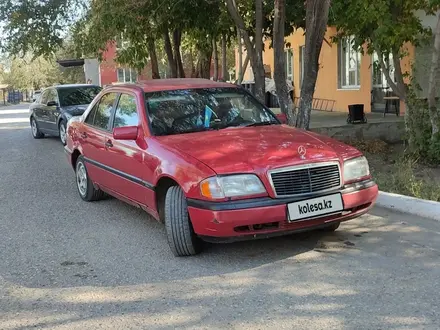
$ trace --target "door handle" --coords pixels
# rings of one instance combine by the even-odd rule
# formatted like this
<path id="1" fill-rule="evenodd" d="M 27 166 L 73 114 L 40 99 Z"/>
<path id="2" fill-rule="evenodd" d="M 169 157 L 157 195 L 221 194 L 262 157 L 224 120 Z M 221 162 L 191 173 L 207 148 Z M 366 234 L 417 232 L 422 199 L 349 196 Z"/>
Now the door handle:
<path id="1" fill-rule="evenodd" d="M 85 138 L 84 139 L 88 137 L 87 133 L 85 132 L 83 132 L 80 134 L 81 138 Z"/>
<path id="2" fill-rule="evenodd" d="M 108 148 L 114 147 L 113 146 L 112 141 L 111 140 L 107 140 L 106 144 L 105 142 L 105 147 Z"/>

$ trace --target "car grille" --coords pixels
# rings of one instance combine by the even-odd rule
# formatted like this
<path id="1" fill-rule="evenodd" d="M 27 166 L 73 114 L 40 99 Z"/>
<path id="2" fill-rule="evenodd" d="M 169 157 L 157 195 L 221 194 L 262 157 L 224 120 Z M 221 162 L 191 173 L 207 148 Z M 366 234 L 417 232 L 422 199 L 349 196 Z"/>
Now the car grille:
<path id="1" fill-rule="evenodd" d="M 314 165 L 310 167 L 287 170 L 282 170 L 274 171 L 270 173 L 272 183 L 277 197 L 283 197 L 321 192 L 338 188 L 341 185 L 339 164 L 332 164 L 330 165 Z"/>

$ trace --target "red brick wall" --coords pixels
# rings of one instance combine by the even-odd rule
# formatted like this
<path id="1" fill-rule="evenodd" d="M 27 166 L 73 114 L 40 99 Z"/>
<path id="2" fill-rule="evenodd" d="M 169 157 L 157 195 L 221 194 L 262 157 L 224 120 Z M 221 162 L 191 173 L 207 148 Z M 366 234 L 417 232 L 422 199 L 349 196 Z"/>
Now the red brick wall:
<path id="1" fill-rule="evenodd" d="M 118 65 L 115 61 L 116 53 L 116 43 L 109 43 L 107 49 L 103 55 L 103 60 L 100 65 L 101 86 L 103 86 L 111 84 L 117 82 L 117 71 Z M 147 80 L 151 79 L 151 67 L 148 65 L 142 72 L 142 74 L 138 76 L 138 80 Z M 184 67 L 186 77 L 191 78 L 191 67 Z M 221 64 L 219 62 L 219 78 L 221 78 L 222 73 Z M 213 61 L 211 64 L 211 77 L 213 76 L 214 70 Z"/>

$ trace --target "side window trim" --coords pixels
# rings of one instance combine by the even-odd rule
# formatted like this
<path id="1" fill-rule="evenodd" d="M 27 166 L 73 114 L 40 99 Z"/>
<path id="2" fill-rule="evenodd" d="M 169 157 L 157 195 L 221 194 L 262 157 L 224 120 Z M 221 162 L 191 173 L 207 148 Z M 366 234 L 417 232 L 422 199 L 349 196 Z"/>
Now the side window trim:
<path id="1" fill-rule="evenodd" d="M 94 105 L 88 114 L 85 120 L 84 119 L 84 124 L 95 129 L 105 132 L 112 132 L 113 119 L 115 111 L 116 100 L 119 100 L 119 97 L 120 93 L 115 91 L 109 91 L 101 96 L 100 98 Z M 102 100 L 105 96 L 111 94 L 116 94 L 115 99 L 112 106 L 109 122 L 109 125 L 110 129 L 105 129 L 101 127 L 97 127 L 95 124 L 95 121 L 97 110 L 94 113 L 94 117 L 92 123 L 93 124 L 87 123 L 85 121 L 96 106 L 98 108 Z"/>
<path id="2" fill-rule="evenodd" d="M 91 127 L 94 127 L 94 121 L 96 113 L 96 110 L 100 103 L 101 99 L 99 99 L 93 106 L 87 115 L 84 121 L 84 124 Z M 88 116 L 93 116 L 93 117 L 90 124 L 89 122 L 88 124 L 87 119 L 90 117 Z"/>
<path id="3" fill-rule="evenodd" d="M 109 121 L 109 129 L 106 131 L 111 132 L 113 132 L 114 121 L 115 117 L 116 110 L 119 103 L 119 100 L 122 94 L 120 93 L 122 92 L 114 92 L 116 95 L 111 112 L 110 118 Z"/>

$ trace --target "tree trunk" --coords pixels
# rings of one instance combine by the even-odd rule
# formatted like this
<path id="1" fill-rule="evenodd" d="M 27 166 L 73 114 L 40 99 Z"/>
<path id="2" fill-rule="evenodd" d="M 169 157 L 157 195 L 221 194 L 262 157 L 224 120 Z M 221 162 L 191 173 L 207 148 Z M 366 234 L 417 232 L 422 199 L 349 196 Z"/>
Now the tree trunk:
<path id="1" fill-rule="evenodd" d="M 263 47 L 263 9 L 262 0 L 255 0 L 256 23 L 255 36 L 255 48 L 248 33 L 244 22 L 242 18 L 239 14 L 233 0 L 227 0 L 227 4 L 228 10 L 237 28 L 242 36 L 245 43 L 247 53 L 249 54 L 255 81 L 255 95 L 263 104 L 265 100 L 265 76 L 262 53 Z M 240 48 L 239 53 L 240 55 Z"/>
<path id="2" fill-rule="evenodd" d="M 428 100 L 428 105 L 432 129 L 431 134 L 431 140 L 434 141 L 439 131 L 439 116 L 437 106 L 436 93 L 437 95 L 437 82 L 439 78 L 439 70 L 440 48 L 440 14 L 439 14 L 437 23 L 434 34 L 434 45 L 433 49 L 431 65 L 429 77 Z"/>
<path id="3" fill-rule="evenodd" d="M 286 20 L 285 8 L 286 0 L 275 0 L 274 22 L 273 33 L 274 64 L 274 78 L 276 90 L 281 110 L 281 111 L 287 118 L 288 124 L 294 126 L 293 115 L 290 108 L 291 102 L 289 102 L 290 97 L 286 82 L 286 60 L 284 54 L 284 48 L 285 44 L 284 40 L 285 30 L 285 18 Z"/>
<path id="4" fill-rule="evenodd" d="M 194 63 L 194 60 L 193 51 L 191 48 L 189 51 L 189 60 L 191 67 L 191 73 L 190 77 L 193 78 L 195 78 L 197 73 L 196 70 Z"/>
<path id="5" fill-rule="evenodd" d="M 197 72 L 196 76 L 199 78 L 210 79 L 212 49 L 208 49 L 210 50 L 199 50 L 197 68 Z"/>
<path id="6" fill-rule="evenodd" d="M 214 67 L 213 78 L 214 81 L 218 81 L 219 79 L 219 67 L 218 54 L 217 41 L 215 35 L 212 39 L 213 55 L 213 63 Z"/>
<path id="7" fill-rule="evenodd" d="M 265 73 L 263 61 L 263 0 L 255 0 L 256 29 L 255 32 L 255 58 L 253 66 L 253 70 L 255 82 L 255 95 L 261 102 L 265 103 Z M 252 52 L 251 54 L 251 64 L 252 62 Z"/>
<path id="8" fill-rule="evenodd" d="M 179 29 L 175 29 L 174 31 L 173 29 L 173 41 L 174 55 L 175 63 L 176 67 L 177 77 L 181 78 L 185 78 L 185 74 L 183 66 L 180 48 L 181 42 L 181 32 Z"/>
<path id="9" fill-rule="evenodd" d="M 239 61 L 238 70 L 238 75 L 240 83 L 243 79 L 244 72 L 243 69 L 242 64 L 243 66 L 243 55 L 242 50 L 243 52 L 242 42 L 242 38 L 241 34 L 240 29 L 237 28 L 237 33 L 238 51 L 238 63 Z M 241 76 L 241 81 L 240 79 Z"/>
<path id="10" fill-rule="evenodd" d="M 226 36 L 224 33 L 222 36 L 222 46 L 221 44 L 222 50 L 222 81 L 226 81 L 230 78 L 228 77 L 227 62 L 227 43 Z"/>
<path id="11" fill-rule="evenodd" d="M 250 59 L 249 52 L 246 56 L 245 60 L 242 66 L 241 67 L 241 75 L 239 75 L 238 80 L 238 84 L 241 84 L 242 82 L 244 77 L 244 73 L 245 73 L 249 64 Z"/>
<path id="12" fill-rule="evenodd" d="M 150 57 L 151 65 L 152 79 L 160 79 L 159 69 L 157 56 L 156 52 L 155 41 L 153 38 L 148 38 L 147 43 L 148 50 Z"/>
<path id="13" fill-rule="evenodd" d="M 171 41 L 169 35 L 168 29 L 167 27 L 164 31 L 164 46 L 168 61 L 168 67 L 171 78 L 177 78 L 177 72 L 176 63 L 174 58 L 173 51 L 171 44 Z"/>
<path id="14" fill-rule="evenodd" d="M 376 49 L 376 52 L 378 56 L 379 63 L 382 73 L 383 73 L 388 84 L 391 88 L 394 93 L 398 96 L 400 100 L 404 102 L 406 111 L 405 112 L 404 119 L 406 132 L 410 133 L 410 129 L 409 106 L 410 106 L 407 98 L 407 89 L 404 81 L 403 76 L 402 70 L 400 62 L 400 56 L 399 52 L 395 51 L 392 52 L 394 69 L 396 81 L 391 77 L 390 71 L 390 67 L 386 65 L 384 60 L 384 56 L 389 56 Z M 413 148 L 411 134 L 409 134 L 409 142 L 410 148 Z"/>
<path id="15" fill-rule="evenodd" d="M 319 67 L 319 58 L 327 26 L 328 18 L 329 14 L 330 0 L 308 0 L 306 3 L 306 27 L 304 65 L 304 76 L 301 91 L 299 107 L 299 111 L 296 122 L 297 127 L 305 129 L 309 129 L 313 97 L 314 94 Z"/>

